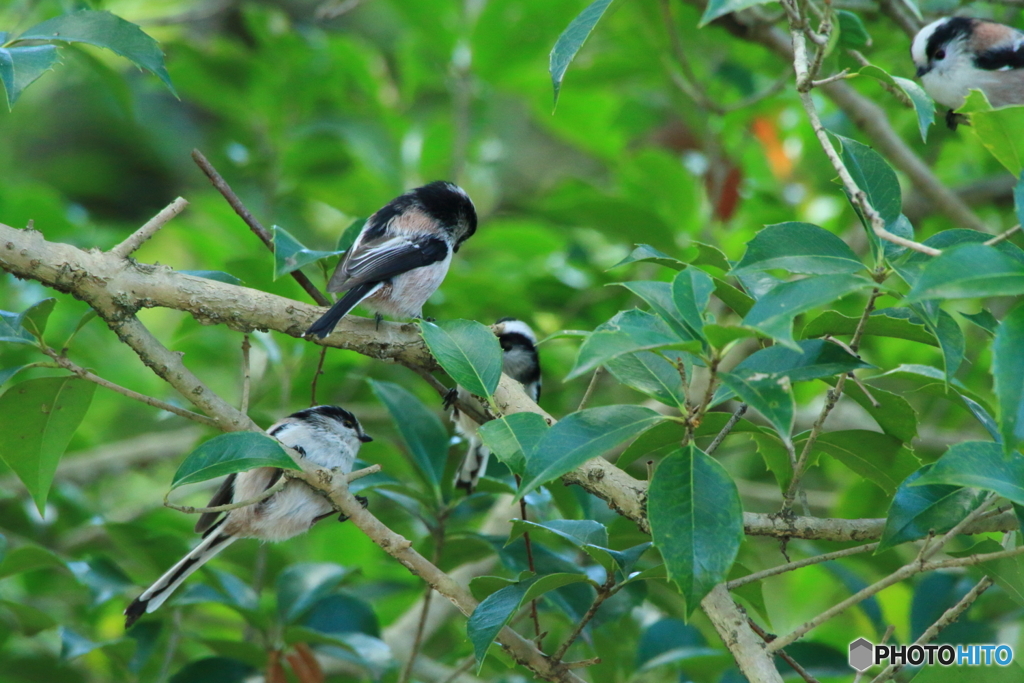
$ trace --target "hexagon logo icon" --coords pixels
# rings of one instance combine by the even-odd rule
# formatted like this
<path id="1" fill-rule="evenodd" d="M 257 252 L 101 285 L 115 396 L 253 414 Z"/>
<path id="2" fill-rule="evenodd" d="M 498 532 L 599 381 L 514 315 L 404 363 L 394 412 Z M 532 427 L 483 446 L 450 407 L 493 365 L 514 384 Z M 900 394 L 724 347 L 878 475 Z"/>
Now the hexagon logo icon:
<path id="1" fill-rule="evenodd" d="M 860 673 L 871 667 L 873 663 L 873 651 L 874 647 L 871 642 L 862 637 L 850 643 L 849 650 L 849 665 Z"/>

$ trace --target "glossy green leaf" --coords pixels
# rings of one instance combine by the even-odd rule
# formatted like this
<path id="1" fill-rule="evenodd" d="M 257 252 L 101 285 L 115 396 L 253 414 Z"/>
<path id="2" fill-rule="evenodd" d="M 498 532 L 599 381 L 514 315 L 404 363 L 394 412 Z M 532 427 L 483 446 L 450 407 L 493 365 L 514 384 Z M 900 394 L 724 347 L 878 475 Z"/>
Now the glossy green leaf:
<path id="1" fill-rule="evenodd" d="M 1007 314 L 1000 325 L 992 345 L 992 364 L 993 386 L 999 411 L 998 423 L 1005 453 L 1009 456 L 1024 437 L 1024 305 L 1019 305 Z"/>
<path id="2" fill-rule="evenodd" d="M 672 283 L 672 294 L 676 309 L 691 335 L 697 338 L 703 338 L 704 314 L 710 300 L 710 296 L 714 289 L 713 279 L 705 272 L 695 267 L 691 267 L 677 274 Z"/>
<path id="3" fill-rule="evenodd" d="M 869 388 L 870 396 L 854 382 L 846 381 L 844 395 L 858 403 L 876 422 L 884 433 L 891 435 L 906 443 L 912 442 L 917 435 L 917 413 L 907 400 L 901 395 L 873 386 Z M 824 377 L 823 381 L 835 387 L 836 380 Z"/>
<path id="4" fill-rule="evenodd" d="M 1018 504 L 1024 504 L 1024 457 L 1015 452 L 1008 458 L 1004 457 L 1002 445 L 991 442 L 965 441 L 951 446 L 939 460 L 934 463 L 930 471 L 920 477 L 914 484 L 918 486 L 940 484 L 975 487 L 994 492 Z"/>
<path id="5" fill-rule="evenodd" d="M 671 283 L 651 281 L 632 281 L 634 282 L 617 283 L 625 287 L 648 303 L 652 309 L 672 330 L 683 341 L 696 339 L 688 328 L 676 306 L 673 296 Z"/>
<path id="6" fill-rule="evenodd" d="M 50 315 L 55 307 L 56 299 L 52 298 L 48 298 L 35 303 L 23 312 L 20 317 L 22 326 L 31 334 L 38 339 L 42 339 Z"/>
<path id="7" fill-rule="evenodd" d="M 992 238 L 990 234 L 974 230 L 960 229 L 952 229 L 937 233 L 924 240 L 923 244 L 945 251 L 957 246 L 972 244 L 980 245 Z M 912 287 L 916 285 L 924 269 L 930 265 L 935 257 L 914 251 L 909 253 L 904 257 L 892 263 L 893 267 L 902 279 Z M 1024 264 L 1024 251 L 1007 239 L 992 246 L 1004 255 Z"/>
<path id="8" fill-rule="evenodd" d="M 567 381 L 589 372 L 612 359 L 627 353 L 669 347 L 687 346 L 687 342 L 675 334 L 662 319 L 655 315 L 638 310 L 621 311 L 609 321 L 601 325 L 585 339 L 580 348 L 575 365 L 566 377 Z M 700 344 L 690 340 L 689 348 L 700 351 Z"/>
<path id="9" fill-rule="evenodd" d="M 523 476 L 527 458 L 531 456 L 549 428 L 546 419 L 538 414 L 530 412 L 521 412 L 505 416 L 487 422 L 479 428 L 478 432 L 483 442 L 500 461 L 506 464 L 513 473 Z"/>
<path id="10" fill-rule="evenodd" d="M 1000 322 L 995 317 L 988 309 L 983 308 L 977 313 L 970 313 L 958 312 L 961 316 L 992 335 L 995 335 Z"/>
<path id="11" fill-rule="evenodd" d="M 613 0 L 595 0 L 582 11 L 568 26 L 558 38 L 550 54 L 549 63 L 549 69 L 554 91 L 554 102 L 557 104 L 563 79 L 568 67 L 610 5 Z"/>
<path id="12" fill-rule="evenodd" d="M 686 263 L 674 258 L 655 248 L 646 244 L 638 244 L 631 253 L 613 266 L 609 270 L 625 265 L 641 262 L 651 262 L 671 268 L 678 271 L 686 268 Z"/>
<path id="13" fill-rule="evenodd" d="M 1024 107 L 1016 106 L 1002 108 L 993 110 L 981 90 L 971 90 L 964 103 L 957 111 L 969 116 L 971 124 L 970 128 L 988 151 L 1015 177 L 1019 177 L 1024 169 L 1024 142 L 1018 132 L 1024 127 Z"/>
<path id="14" fill-rule="evenodd" d="M 785 492 L 791 483 L 793 473 L 788 451 L 782 441 L 772 434 L 761 432 L 756 432 L 750 435 L 757 447 L 757 452 L 763 460 L 767 469 L 771 472 L 779 487 L 780 491 Z M 813 462 L 817 462 L 815 457 Z"/>
<path id="15" fill-rule="evenodd" d="M 525 495 L 543 484 L 571 471 L 593 457 L 597 457 L 621 443 L 637 436 L 653 426 L 663 419 L 661 415 L 651 409 L 639 406 L 616 405 L 583 410 L 570 414 L 552 426 L 537 445 L 536 450 L 527 457 L 525 475 L 516 499 L 520 499 Z"/>
<path id="16" fill-rule="evenodd" d="M 464 320 L 444 320 L 435 322 L 419 322 L 421 334 L 429 349 L 443 369 L 462 387 L 475 396 L 491 397 L 502 375 L 502 351 L 498 339 L 488 327 L 476 321 Z"/>
<path id="17" fill-rule="evenodd" d="M 0 599 L 0 608 L 5 608 L 15 616 L 20 630 L 29 637 L 59 624 L 52 616 L 32 606 L 19 603 L 8 600 Z"/>
<path id="18" fill-rule="evenodd" d="M 731 267 L 728 259 L 722 250 L 713 245 L 692 241 L 689 245 L 696 248 L 698 252 L 697 257 L 691 260 L 692 265 L 713 267 L 725 272 L 729 271 Z"/>
<path id="19" fill-rule="evenodd" d="M 779 284 L 758 299 L 743 320 L 743 324 L 760 331 L 793 349 L 799 348 L 792 336 L 792 327 L 795 316 L 818 307 L 831 303 L 848 294 L 868 286 L 867 282 L 853 275 L 833 275 L 829 276 L 814 276 L 792 282 L 787 282 Z"/>
<path id="20" fill-rule="evenodd" d="M 927 537 L 932 530 L 937 534 L 942 534 L 950 530 L 981 503 L 985 496 L 984 492 L 974 488 L 938 484 L 918 486 L 913 484 L 931 469 L 931 465 L 926 465 L 906 478 L 898 487 L 891 503 L 883 532 L 876 554 L 903 543 Z"/>
<path id="21" fill-rule="evenodd" d="M 19 365 L 21 366 L 16 366 L 0 369 L 0 386 L 6 383 L 14 377 L 19 372 L 29 366 L 26 365 Z"/>
<path id="22" fill-rule="evenodd" d="M 995 247 L 981 244 L 966 244 L 949 248 L 926 264 L 906 298 L 908 302 L 922 301 L 930 299 L 952 299 L 1024 294 L 1024 263 L 1008 256 Z"/>
<path id="23" fill-rule="evenodd" d="M 52 45 L 0 47 L 0 80 L 3 84 L 6 92 L 8 107 L 12 108 L 22 91 L 48 70 L 56 63 L 58 56 L 58 49 Z"/>
<path id="24" fill-rule="evenodd" d="M 302 563 L 289 566 L 279 574 L 276 583 L 278 612 L 288 624 L 299 619 L 319 600 L 334 591 L 343 579 L 349 574 L 349 570 L 339 565 L 331 563 Z"/>
<path id="25" fill-rule="evenodd" d="M 920 462 L 910 449 L 898 438 L 886 434 L 865 430 L 842 430 L 823 432 L 815 443 L 815 448 L 824 452 L 841 462 L 854 472 L 879 486 L 888 495 L 893 495 L 900 483 L 920 467 Z"/>
<path id="26" fill-rule="evenodd" d="M 38 509 L 42 512 L 60 459 L 91 404 L 96 384 L 74 377 L 54 377 L 28 380 L 10 387 L 0 398 L 0 457 L 17 475 L 32 496 Z"/>
<path id="27" fill-rule="evenodd" d="M 871 38 L 864 24 L 858 15 L 853 12 L 845 10 L 837 10 L 835 14 L 838 21 L 838 27 L 840 31 L 840 45 L 845 48 L 860 49 L 871 45 Z"/>
<path id="28" fill-rule="evenodd" d="M 713 278 L 715 285 L 715 295 L 727 306 L 741 316 L 745 316 L 754 304 L 754 299 L 746 293 L 742 291 L 726 281 L 719 278 Z"/>
<path id="29" fill-rule="evenodd" d="M 313 262 L 343 253 L 339 251 L 317 251 L 308 249 L 286 230 L 275 224 L 272 228 L 274 251 L 274 276 L 275 280 Z"/>
<path id="30" fill-rule="evenodd" d="M 707 5 L 698 25 L 699 27 L 703 27 L 716 19 L 730 13 L 737 12 L 744 9 L 762 4 L 766 4 L 773 0 L 711 0 Z"/>
<path id="31" fill-rule="evenodd" d="M 430 484 L 437 490 L 443 476 L 448 454 L 448 434 L 438 417 L 409 392 L 400 386 L 390 382 L 370 380 L 370 385 L 374 393 L 387 408 L 404 441 L 414 463 Z"/>
<path id="32" fill-rule="evenodd" d="M 65 567 L 64 563 L 51 551 L 42 547 L 33 545 L 24 545 L 7 552 L 0 564 L 0 579 L 17 574 L 42 569 Z"/>
<path id="33" fill-rule="evenodd" d="M 169 679 L 169 683 L 242 683 L 252 677 L 255 672 L 254 668 L 241 661 L 225 657 L 207 657 L 192 660 L 179 670 Z"/>
<path id="34" fill-rule="evenodd" d="M 813 224 L 797 222 L 786 222 L 765 227 L 748 243 L 744 257 L 733 267 L 733 272 L 781 269 L 794 273 L 818 275 L 855 273 L 865 268 L 851 248 L 841 239 L 832 233 Z"/>
<path id="35" fill-rule="evenodd" d="M 938 342 L 923 320 L 916 315 L 908 308 L 893 308 L 880 309 L 872 313 L 865 324 L 863 332 L 864 336 L 877 336 L 904 339 L 937 346 Z M 854 335 L 861 316 L 852 317 L 833 311 L 826 311 L 809 322 L 803 329 L 800 336 L 807 338 L 827 336 Z"/>
<path id="36" fill-rule="evenodd" d="M 477 606 L 467 623 L 467 633 L 473 645 L 478 668 L 481 666 L 488 649 L 503 628 L 524 603 L 541 596 L 546 592 L 568 585 L 588 581 L 584 574 L 558 573 L 537 577 L 532 577 L 500 589 L 487 597 Z"/>
<path id="37" fill-rule="evenodd" d="M 917 118 L 919 130 L 923 141 L 927 143 L 927 136 L 929 128 L 934 122 L 934 116 L 935 104 L 922 87 L 913 81 L 904 78 L 892 76 L 881 68 L 872 64 L 861 68 L 857 73 L 875 78 L 902 91 L 913 105 Z"/>
<path id="38" fill-rule="evenodd" d="M 743 513 L 738 491 L 734 482 L 719 463 L 691 445 L 666 457 L 657 468 L 649 488 L 648 511 L 653 541 L 664 559 L 669 579 L 677 585 L 686 599 L 687 612 L 694 610 L 705 595 L 726 577 L 737 554 L 743 535 Z"/>
<path id="39" fill-rule="evenodd" d="M 507 546 L 525 533 L 535 530 L 552 533 L 570 542 L 578 547 L 589 545 L 608 546 L 608 531 L 604 525 L 594 520 L 574 520 L 558 519 L 545 522 L 532 522 L 514 518 L 512 522 L 513 527 L 505 546 Z"/>
<path id="40" fill-rule="evenodd" d="M 878 212 L 888 228 L 900 219 L 902 208 L 902 194 L 898 179 L 894 171 L 885 159 L 873 149 L 857 141 L 838 135 L 832 134 L 841 144 L 841 157 L 858 188 L 866 194 L 871 206 Z M 880 241 L 867 221 L 862 218 L 867 235 L 875 253 L 880 254 L 883 248 Z"/>
<path id="41" fill-rule="evenodd" d="M 39 40 L 89 44 L 110 50 L 156 75 L 174 94 L 174 90 L 164 63 L 164 57 L 158 43 L 144 32 L 140 27 L 105 11 L 82 10 L 53 18 L 31 27 L 20 35 L 17 40 Z"/>
<path id="42" fill-rule="evenodd" d="M 642 351 L 643 352 L 623 354 L 606 362 L 605 367 L 619 382 L 645 394 L 667 405 L 682 408 L 685 404 L 685 388 L 679 370 L 661 355 L 652 352 Z"/>
<path id="43" fill-rule="evenodd" d="M 23 314 L 18 314 L 6 311 L 0 311 L 0 342 L 14 343 L 18 344 L 31 345 L 35 344 L 36 342 L 32 335 L 22 326 L 22 318 Z"/>
<path id="44" fill-rule="evenodd" d="M 621 454 L 616 462 L 618 468 L 625 468 L 641 457 L 651 458 L 659 458 L 679 448 L 685 436 L 685 427 L 674 421 L 665 421 L 646 431 L 633 441 Z"/>
<path id="45" fill-rule="evenodd" d="M 768 420 L 786 444 L 791 442 L 794 413 L 794 400 L 791 389 L 790 379 L 783 374 L 770 374 L 754 370 L 737 368 L 732 371 L 719 373 L 722 384 L 738 396 L 740 400 L 759 412 Z"/>
<path id="46" fill-rule="evenodd" d="M 296 470 L 300 469 L 287 453 L 279 442 L 266 434 L 245 431 L 221 434 L 205 442 L 191 452 L 181 464 L 175 474 L 170 489 L 260 467 L 272 467 Z"/>

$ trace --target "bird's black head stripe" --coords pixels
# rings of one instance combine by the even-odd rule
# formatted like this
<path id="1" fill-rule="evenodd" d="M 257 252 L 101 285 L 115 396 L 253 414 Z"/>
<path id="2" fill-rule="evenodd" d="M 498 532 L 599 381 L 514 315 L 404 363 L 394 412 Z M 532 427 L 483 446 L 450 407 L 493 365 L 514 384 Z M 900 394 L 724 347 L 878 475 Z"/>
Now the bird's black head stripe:
<path id="1" fill-rule="evenodd" d="M 932 61 L 938 51 L 956 40 L 968 38 L 971 34 L 973 26 L 977 20 L 966 17 L 952 17 L 944 24 L 935 30 L 929 38 L 926 45 L 925 53 L 928 60 Z"/>

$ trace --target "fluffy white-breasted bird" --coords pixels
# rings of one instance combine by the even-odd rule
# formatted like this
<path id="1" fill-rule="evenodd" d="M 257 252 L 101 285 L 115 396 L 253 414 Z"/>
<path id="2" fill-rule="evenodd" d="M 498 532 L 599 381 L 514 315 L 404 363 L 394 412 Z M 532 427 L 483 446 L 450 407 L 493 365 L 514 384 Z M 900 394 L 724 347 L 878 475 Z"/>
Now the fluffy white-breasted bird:
<path id="1" fill-rule="evenodd" d="M 496 323 L 498 336 L 503 352 L 503 372 L 523 385 L 525 391 L 535 402 L 539 400 L 541 392 L 541 371 L 534 332 L 525 322 L 511 318 L 503 318 Z M 456 429 L 465 439 L 468 445 L 467 452 L 456 474 L 455 486 L 471 494 L 486 470 L 490 452 L 483 444 L 478 433 L 478 423 L 455 405 L 452 409 L 451 417 Z M 464 388 L 458 387 L 458 400 L 470 401 L 474 400 Z"/>
<path id="2" fill-rule="evenodd" d="M 224 513 L 204 513 L 194 528 L 204 536 L 199 544 L 133 601 L 125 611 L 127 629 L 143 615 L 155 611 L 188 576 L 237 539 L 254 538 L 266 541 L 282 541 L 305 532 L 317 521 L 333 514 L 334 509 L 327 500 L 302 482 L 292 480 L 283 489 L 261 502 Z M 372 441 L 353 414 L 337 406 L 321 405 L 293 413 L 269 428 L 266 433 L 299 453 L 301 459 L 314 466 L 350 473 L 361 443 Z M 258 468 L 228 476 L 208 505 L 212 507 L 253 498 L 277 483 L 284 472 L 277 468 Z"/>
<path id="3" fill-rule="evenodd" d="M 935 101 L 949 108 L 946 121 L 953 127 L 953 111 L 962 106 L 970 89 L 982 90 L 991 104 L 998 107 L 1024 103 L 1024 33 L 1012 27 L 990 21 L 966 17 L 947 17 L 931 23 L 920 30 L 912 43 L 911 55 L 924 88 Z"/>
<path id="4" fill-rule="evenodd" d="M 451 182 L 435 181 L 399 196 L 369 217 L 354 243 L 336 269 L 328 285 L 328 291 L 345 293 L 329 310 L 310 326 L 303 336 L 326 337 L 350 310 L 360 303 L 379 314 L 407 318 L 422 317 L 422 306 L 440 285 L 447 273 L 452 256 L 476 230 L 477 218 L 475 208 L 467 193 Z"/>

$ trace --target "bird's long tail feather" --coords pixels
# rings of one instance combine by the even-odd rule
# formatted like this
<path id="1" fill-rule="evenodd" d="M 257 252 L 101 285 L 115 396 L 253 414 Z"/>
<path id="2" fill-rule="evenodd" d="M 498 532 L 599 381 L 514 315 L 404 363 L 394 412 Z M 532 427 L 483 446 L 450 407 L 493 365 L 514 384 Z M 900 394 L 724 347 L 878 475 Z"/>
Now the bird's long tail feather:
<path id="1" fill-rule="evenodd" d="M 200 544 L 177 563 L 133 601 L 125 611 L 126 619 L 126 629 L 144 614 L 153 612 L 163 604 L 184 580 L 222 550 L 231 544 L 237 537 L 220 531 L 215 528 L 208 533 Z"/>
<path id="2" fill-rule="evenodd" d="M 340 299 L 323 315 L 309 327 L 303 335 L 305 337 L 315 336 L 319 338 L 323 338 L 329 335 L 338 323 L 347 313 L 364 299 L 372 294 L 382 285 L 378 282 L 360 284 L 347 291 L 344 296 Z"/>
<path id="3" fill-rule="evenodd" d="M 478 484 L 481 477 L 486 470 L 490 453 L 489 449 L 485 447 L 477 435 L 468 436 L 469 447 L 456 476 L 455 486 L 465 490 L 468 494 L 473 492 Z"/>

